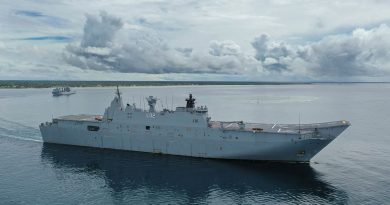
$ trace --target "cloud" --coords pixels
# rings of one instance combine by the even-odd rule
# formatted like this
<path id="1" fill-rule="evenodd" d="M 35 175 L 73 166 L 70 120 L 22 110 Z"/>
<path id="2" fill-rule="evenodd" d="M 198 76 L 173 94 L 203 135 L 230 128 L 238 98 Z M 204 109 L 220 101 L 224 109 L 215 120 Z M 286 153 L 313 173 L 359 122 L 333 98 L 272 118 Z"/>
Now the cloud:
<path id="1" fill-rule="evenodd" d="M 123 24 L 121 19 L 111 16 L 110 16 L 105 12 L 101 12 L 99 17 L 91 15 L 87 15 L 87 20 L 84 29 L 83 37 L 81 43 L 81 47 L 105 47 L 110 46 L 110 43 L 112 43 L 112 40 L 117 31 L 122 28 Z"/>
<path id="2" fill-rule="evenodd" d="M 316 42 L 312 42 L 301 45 L 293 45 L 282 42 L 271 41 L 269 36 L 264 34 L 254 39 L 252 45 L 256 52 L 255 56 L 257 60 L 261 61 L 264 68 L 272 72 L 287 72 L 310 76 L 319 79 L 325 77 L 342 77 L 365 76 L 375 76 L 383 74 L 390 74 L 390 63 L 387 61 L 390 57 L 390 28 L 385 24 L 368 30 L 362 28 L 356 29 L 351 34 L 333 35 L 327 36 Z"/>
<path id="3" fill-rule="evenodd" d="M 209 54 L 215 56 L 237 56 L 241 54 L 242 53 L 239 45 L 232 41 L 224 41 L 222 42 L 214 41 L 210 43 Z"/>
<path id="4" fill-rule="evenodd" d="M 265 69 L 272 71 L 280 72 L 288 70 L 289 66 L 288 59 L 294 56 L 294 51 L 286 43 L 280 42 L 270 41 L 269 36 L 265 34 L 263 34 L 258 37 L 256 37 L 252 43 L 252 45 L 256 52 L 255 58 L 260 61 L 261 61 Z"/>
<path id="5" fill-rule="evenodd" d="M 145 79 L 150 77 L 188 80 L 198 78 L 203 79 L 207 76 L 212 79 L 271 80 L 335 80 L 371 79 L 390 80 L 388 31 L 386 24 L 390 25 L 388 10 L 390 2 L 363 0 L 358 3 L 353 0 L 347 0 L 340 2 L 298 0 L 299 3 L 249 0 L 249 1 L 173 1 L 160 0 L 156 1 L 145 0 L 137 1 L 97 1 L 93 3 L 84 0 L 74 1 L 36 1 L 24 0 L 18 1 L 6 0 L 0 6 L 0 70 L 4 70 L 10 63 L 16 67 L 23 65 L 23 69 L 11 69 L 1 73 L 2 78 L 8 71 L 20 76 L 29 75 L 26 70 L 33 70 L 46 79 L 48 75 L 43 70 L 36 68 L 38 64 L 59 67 L 57 73 L 72 73 L 72 77 L 83 76 L 89 79 L 89 73 L 96 73 L 93 78 L 110 80 L 122 76 Z M 103 9 L 116 16 L 98 14 Z M 95 15 L 85 16 L 87 12 Z"/>
<path id="6" fill-rule="evenodd" d="M 172 73 L 205 73 L 236 74 L 259 68 L 260 64 L 256 64 L 253 58 L 246 56 L 240 51 L 240 47 L 233 42 L 211 42 L 209 52 L 210 53 L 194 52 L 192 48 L 173 48 L 163 39 L 149 30 L 135 29 L 124 29 L 123 24 L 121 20 L 102 11 L 99 16 L 87 15 L 87 18 L 81 43 L 68 45 L 63 57 L 70 64 L 85 69 L 99 70 L 129 73 L 149 73 L 153 74 Z"/>
<path id="7" fill-rule="evenodd" d="M 14 13 L 17 15 L 25 16 L 34 17 L 42 17 L 46 15 L 44 15 L 40 12 L 35 11 L 23 10 L 19 10 Z"/>
<path id="8" fill-rule="evenodd" d="M 281 41 L 272 40 L 268 34 L 262 34 L 252 40 L 251 45 L 256 53 L 252 54 L 245 53 L 238 44 L 232 41 L 211 41 L 208 48 L 208 52 L 200 51 L 189 47 L 177 48 L 171 46 L 153 30 L 142 27 L 130 26 L 124 27 L 123 21 L 102 11 L 99 16 L 87 15 L 84 31 L 81 42 L 69 44 L 64 52 L 64 58 L 68 64 L 84 69 L 128 73 L 146 73 L 153 74 L 176 73 L 199 73 L 234 74 L 266 76 L 288 76 L 296 78 L 302 78 L 321 79 L 331 77 L 373 76 L 390 73 L 390 65 L 387 61 L 390 57 L 390 29 L 386 24 L 370 29 L 355 29 L 351 34 L 329 35 L 318 41 L 299 44 L 293 44 Z"/>
<path id="9" fill-rule="evenodd" d="M 318 42 L 310 44 L 307 50 L 307 53 L 304 59 L 309 63 L 310 72 L 317 75 L 334 76 L 374 76 L 384 74 L 389 74 L 390 70 L 390 64 L 387 59 L 390 59 L 390 28 L 384 24 L 369 30 L 361 29 L 356 29 L 349 35 L 336 35 L 330 36 Z"/>
<path id="10" fill-rule="evenodd" d="M 38 11 L 30 10 L 18 10 L 13 13 L 20 18 L 27 19 L 27 18 L 31 19 L 29 21 L 33 20 L 55 27 L 60 27 L 65 26 L 68 22 L 67 20 L 54 16 L 46 15 L 43 13 Z"/>
<path id="11" fill-rule="evenodd" d="M 69 42 L 73 39 L 71 37 L 63 36 L 39 36 L 37 37 L 32 37 L 22 38 L 19 40 L 36 41 L 48 41 L 65 42 Z"/>

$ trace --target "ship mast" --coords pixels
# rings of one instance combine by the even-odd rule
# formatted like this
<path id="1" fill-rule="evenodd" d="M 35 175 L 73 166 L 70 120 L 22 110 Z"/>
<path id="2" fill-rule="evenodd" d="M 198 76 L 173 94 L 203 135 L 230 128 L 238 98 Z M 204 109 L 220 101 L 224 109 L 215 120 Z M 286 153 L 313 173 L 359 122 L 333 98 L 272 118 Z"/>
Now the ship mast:
<path id="1" fill-rule="evenodd" d="M 117 84 L 116 96 L 117 94 L 118 98 L 119 100 L 121 98 L 119 88 Z"/>

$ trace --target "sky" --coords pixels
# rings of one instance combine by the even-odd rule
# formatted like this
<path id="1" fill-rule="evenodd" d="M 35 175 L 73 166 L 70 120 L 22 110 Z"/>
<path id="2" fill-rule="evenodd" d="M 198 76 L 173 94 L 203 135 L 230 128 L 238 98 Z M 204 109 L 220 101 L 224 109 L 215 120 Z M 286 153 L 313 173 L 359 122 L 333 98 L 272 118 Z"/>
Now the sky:
<path id="1" fill-rule="evenodd" d="M 2 0 L 0 6 L 0 80 L 213 80 L 248 81 L 390 81 L 390 0 L 344 0 L 340 1 L 304 0 L 199 0 L 189 1 L 167 0 L 99 0 L 95 1 L 79 0 Z"/>

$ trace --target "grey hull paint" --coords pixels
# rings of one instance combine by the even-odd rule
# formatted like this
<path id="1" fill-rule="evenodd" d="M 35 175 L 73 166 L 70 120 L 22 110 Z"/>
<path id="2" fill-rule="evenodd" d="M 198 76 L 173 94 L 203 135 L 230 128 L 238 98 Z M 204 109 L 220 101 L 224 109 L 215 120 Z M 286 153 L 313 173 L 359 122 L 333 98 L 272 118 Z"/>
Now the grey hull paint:
<path id="1" fill-rule="evenodd" d="M 283 125 L 275 124 L 243 123 L 242 121 L 230 122 L 211 121 L 206 106 L 196 107 L 178 107 L 174 110 L 156 111 L 154 107 L 157 99 L 151 96 L 147 99 L 150 106 L 149 110 L 141 110 L 134 105 L 123 106 L 122 99 L 118 88 L 116 97 L 112 100 L 111 104 L 105 111 L 103 116 L 89 115 L 73 115 L 54 118 L 51 122 L 41 123 L 40 128 L 44 142 L 51 143 L 113 149 L 176 155 L 207 158 L 251 160 L 284 161 L 307 162 L 338 136 L 350 125 L 348 121 L 340 121 L 300 125 Z"/>
<path id="2" fill-rule="evenodd" d="M 330 128 L 325 128 L 328 135 L 307 136 L 299 134 L 253 133 L 245 133 L 237 131 L 217 131 L 209 130 L 215 137 L 205 136 L 201 136 L 196 138 L 179 134 L 176 136 L 162 136 L 159 132 L 153 133 L 153 130 L 143 133 L 135 134 L 105 131 L 105 129 L 95 132 L 91 132 L 83 129 L 60 127 L 57 125 L 50 126 L 40 126 L 40 128 L 44 142 L 51 143 L 114 149 L 165 154 L 196 157 L 249 160 L 280 161 L 286 161 L 307 162 L 327 145 L 337 137 L 348 125 L 342 125 Z M 87 122 L 85 124 L 92 124 Z M 79 126 L 84 128 L 86 126 Z"/>

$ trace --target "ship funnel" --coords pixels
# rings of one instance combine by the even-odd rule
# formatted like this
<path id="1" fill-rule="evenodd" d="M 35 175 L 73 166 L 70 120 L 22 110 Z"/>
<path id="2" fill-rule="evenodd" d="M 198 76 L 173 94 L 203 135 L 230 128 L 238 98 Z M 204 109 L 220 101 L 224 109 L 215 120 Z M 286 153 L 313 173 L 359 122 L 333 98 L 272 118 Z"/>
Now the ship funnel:
<path id="1" fill-rule="evenodd" d="M 157 100 L 157 98 L 152 96 L 150 96 L 145 99 L 147 100 L 149 107 L 149 112 L 155 112 L 155 107 Z"/>

